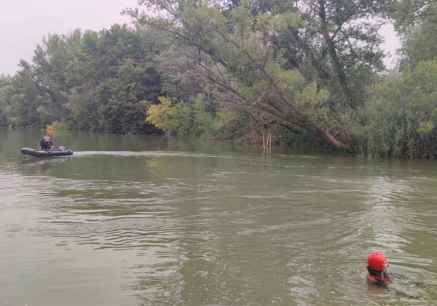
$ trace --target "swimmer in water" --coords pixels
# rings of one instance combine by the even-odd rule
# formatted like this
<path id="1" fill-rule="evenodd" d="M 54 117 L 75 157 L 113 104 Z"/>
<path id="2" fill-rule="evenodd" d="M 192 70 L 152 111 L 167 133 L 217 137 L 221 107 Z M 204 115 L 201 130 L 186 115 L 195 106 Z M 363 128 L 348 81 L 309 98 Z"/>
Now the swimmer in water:
<path id="1" fill-rule="evenodd" d="M 367 267 L 368 273 L 367 279 L 369 283 L 379 286 L 385 287 L 392 283 L 392 279 L 391 275 L 387 272 L 388 262 L 388 258 L 381 252 L 374 252 L 368 255 L 368 263 Z"/>

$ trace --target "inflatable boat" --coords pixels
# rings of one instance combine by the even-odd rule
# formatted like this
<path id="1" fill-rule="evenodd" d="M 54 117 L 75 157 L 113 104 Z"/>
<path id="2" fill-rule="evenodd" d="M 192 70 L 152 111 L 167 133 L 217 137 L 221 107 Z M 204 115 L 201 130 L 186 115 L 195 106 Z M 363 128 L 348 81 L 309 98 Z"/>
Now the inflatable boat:
<path id="1" fill-rule="evenodd" d="M 44 150 L 37 150 L 30 148 L 22 148 L 21 151 L 22 154 L 37 157 L 43 158 L 46 157 L 67 156 L 73 155 L 73 151 L 69 149 L 60 147 L 61 148 L 58 148 L 46 151 Z"/>

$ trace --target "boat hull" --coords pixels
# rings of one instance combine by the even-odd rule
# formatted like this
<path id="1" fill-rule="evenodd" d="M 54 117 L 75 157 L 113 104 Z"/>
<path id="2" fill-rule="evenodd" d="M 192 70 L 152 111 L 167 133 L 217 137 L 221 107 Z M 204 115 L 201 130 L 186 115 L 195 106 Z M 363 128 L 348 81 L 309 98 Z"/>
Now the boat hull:
<path id="1" fill-rule="evenodd" d="M 73 155 L 73 151 L 69 149 L 61 150 L 53 150 L 47 151 L 41 150 L 37 150 L 30 148 L 22 148 L 21 151 L 22 154 L 42 158 L 52 157 L 61 156 L 68 156 Z"/>

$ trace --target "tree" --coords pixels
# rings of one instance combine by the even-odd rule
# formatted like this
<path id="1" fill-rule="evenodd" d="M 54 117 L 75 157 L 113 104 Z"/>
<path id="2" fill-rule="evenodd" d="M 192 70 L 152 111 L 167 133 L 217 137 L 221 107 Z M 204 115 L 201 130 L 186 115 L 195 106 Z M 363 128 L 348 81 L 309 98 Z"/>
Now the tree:
<path id="1" fill-rule="evenodd" d="M 171 135 L 200 137 L 205 136 L 213 137 L 224 132 L 222 130 L 230 126 L 236 118 L 234 113 L 227 111 L 220 111 L 213 114 L 206 109 L 205 96 L 199 95 L 194 97 L 192 103 L 186 103 L 167 97 L 163 96 L 159 98 L 159 104 L 153 104 L 149 106 L 147 114 L 146 121 L 151 124 Z"/>
<path id="2" fill-rule="evenodd" d="M 207 1 L 150 1 L 141 1 L 141 4 L 163 10 L 165 19 L 142 15 L 137 11 L 131 12 L 140 23 L 154 25 L 174 35 L 178 42 L 195 49 L 189 58 L 207 85 L 213 86 L 223 102 L 233 102 L 236 108 L 261 110 L 280 124 L 292 129 L 304 129 L 338 148 L 351 148 L 353 144 L 352 136 L 345 128 L 344 116 L 352 109 L 362 105 L 365 85 L 369 82 L 375 69 L 380 68 L 382 53 L 377 50 L 377 24 L 369 23 L 358 25 L 357 20 L 362 20 L 376 13 L 383 14 L 388 4 L 384 1 L 241 1 L 223 2 Z"/>
<path id="3" fill-rule="evenodd" d="M 437 30 L 437 3 L 430 3 L 422 7 L 419 11 L 421 14 L 415 17 L 415 22 L 411 24 L 408 28 L 404 30 L 405 36 L 404 54 L 409 64 L 415 65 L 422 61 L 426 61 L 431 60 L 437 56 L 437 40 L 435 33 Z M 398 22 L 406 22 L 401 20 Z M 420 13 L 416 13 L 416 15 Z"/>
<path id="4" fill-rule="evenodd" d="M 8 98 L 10 87 L 10 83 L 11 81 L 9 77 L 5 76 L 0 76 L 0 127 L 8 126 L 9 122 L 8 115 L 8 107 L 9 109 L 8 101 L 9 103 Z"/>
<path id="5" fill-rule="evenodd" d="M 437 158 L 437 77 L 437 58 L 432 61 L 422 61 L 415 67 L 404 70 L 402 74 L 388 76 L 385 80 L 375 87 L 375 93 L 368 106 L 368 153 L 374 156 L 409 158 Z"/>
<path id="6" fill-rule="evenodd" d="M 21 69 L 12 79 L 10 83 L 10 87 L 7 92 L 6 100 L 6 104 L 9 105 L 9 118 L 11 126 L 38 126 L 44 123 L 45 115 L 44 106 L 48 98 L 44 93 L 41 93 L 33 78 L 34 77 L 31 65 L 24 61 L 20 62 Z"/>
<path id="7" fill-rule="evenodd" d="M 393 1 L 391 14 L 394 19 L 396 23 L 397 28 L 402 32 L 407 32 L 411 28 L 416 26 L 422 20 L 435 15 L 435 10 L 437 5 L 434 0 L 399 0 L 397 1 Z"/>
<path id="8" fill-rule="evenodd" d="M 156 58 L 160 51 L 161 40 L 150 30 L 138 27 L 134 29 L 119 25 L 114 25 L 109 29 L 98 32 L 90 31 L 84 32 L 77 30 L 68 35 L 50 35 L 36 48 L 32 63 L 23 62 L 20 71 L 11 79 L 9 89 L 2 91 L 3 104 L 9 106 L 10 123 L 15 126 L 44 125 L 55 121 L 66 122 L 72 128 L 123 133 L 136 133 L 143 132 L 148 128 L 143 120 L 146 115 L 145 100 L 156 102 L 161 93 L 161 79 L 156 67 L 158 65 Z"/>

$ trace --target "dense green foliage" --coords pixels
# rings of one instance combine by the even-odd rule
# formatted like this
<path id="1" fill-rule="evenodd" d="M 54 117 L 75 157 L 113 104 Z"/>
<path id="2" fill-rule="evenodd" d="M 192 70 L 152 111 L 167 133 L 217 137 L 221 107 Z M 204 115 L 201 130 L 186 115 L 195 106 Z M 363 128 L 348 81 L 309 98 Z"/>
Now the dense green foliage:
<path id="1" fill-rule="evenodd" d="M 400 3 L 401 10 L 397 12 L 399 17 L 398 21 L 402 28 L 405 38 L 403 62 L 400 72 L 387 75 L 378 85 L 374 87 L 375 91 L 367 105 L 368 124 L 367 129 L 368 153 L 374 156 L 413 158 L 437 158 L 437 38 L 434 33 L 437 29 L 437 6 L 435 2 L 405 0 Z"/>
<path id="2" fill-rule="evenodd" d="M 56 121 L 66 122 L 73 128 L 121 133 L 140 132 L 145 130 L 146 101 L 156 101 L 161 92 L 161 81 L 154 62 L 156 56 L 162 48 L 156 40 L 152 31 L 135 30 L 116 25 L 110 29 L 99 32 L 83 32 L 77 31 L 67 36 L 51 35 L 36 49 L 32 63 L 22 62 L 20 71 L 13 77 L 2 82 L 0 104 L 8 107 L 9 124 L 13 126 L 33 126 L 43 125 Z"/>
<path id="3" fill-rule="evenodd" d="M 220 1 L 210 0 L 140 0 L 138 8 L 128 11 L 135 22 L 135 28 L 115 25 L 110 30 L 81 32 L 77 31 L 67 36 L 51 35 L 37 48 L 32 63 L 22 62 L 20 70 L 12 77 L 0 77 L 0 125 L 18 126 L 45 125 L 55 121 L 62 122 L 71 128 L 122 133 L 150 132 L 155 128 L 173 135 L 200 136 L 257 142 L 273 136 L 274 143 L 301 144 L 366 154 L 370 156 L 417 158 L 434 158 L 437 154 L 437 106 L 436 102 L 437 66 L 437 6 L 433 0 L 237 0 Z M 383 59 L 378 31 L 382 23 L 392 20 L 404 41 L 399 71 L 384 72 Z"/>
<path id="4" fill-rule="evenodd" d="M 379 39 L 377 34 L 378 24 L 363 20 L 379 15 L 384 16 L 390 10 L 389 1 L 328 1 L 324 0 L 312 1 L 234 1 L 230 2 L 158 0 L 142 1 L 142 4 L 164 11 L 165 19 L 143 15 L 138 11 L 132 12 L 139 22 L 160 30 L 164 33 L 171 33 L 175 43 L 188 52 L 179 53 L 178 62 L 183 58 L 191 64 L 192 77 L 197 79 L 203 90 L 213 96 L 218 105 L 230 108 L 241 113 L 246 113 L 253 126 L 261 132 L 275 130 L 282 126 L 292 134 L 304 134 L 337 148 L 353 150 L 354 144 L 351 125 L 355 122 L 355 111 L 363 105 L 367 97 L 367 88 L 374 78 L 375 72 L 381 69 L 382 54 L 378 48 Z"/>
<path id="5" fill-rule="evenodd" d="M 9 112 L 8 111 L 8 105 L 6 104 L 7 98 L 9 94 L 8 90 L 10 81 L 8 77 L 0 76 L 0 127 L 4 127 L 9 125 L 8 116 Z"/>
<path id="6" fill-rule="evenodd" d="M 230 134 L 232 125 L 237 123 L 240 119 L 237 113 L 229 111 L 219 111 L 213 114 L 207 110 L 204 97 L 200 95 L 194 98 L 193 103 L 185 103 L 166 97 L 159 97 L 159 104 L 151 105 L 148 109 L 148 113 L 146 121 L 151 124 L 170 134 L 181 136 L 193 136 L 200 137 L 205 135 L 214 136 L 222 136 L 229 135 L 225 138 L 235 138 Z"/>
<path id="7" fill-rule="evenodd" d="M 381 84 L 377 86 L 374 97 L 369 103 L 368 110 L 369 120 L 369 151 L 372 155 L 393 156 L 413 158 L 432 158 L 437 151 L 437 76 L 437 60 L 420 62 L 414 69 L 409 68 L 400 75 L 391 75 Z"/>

